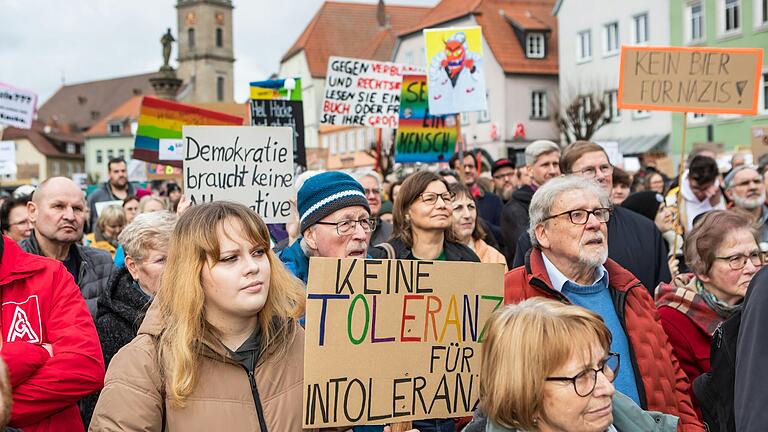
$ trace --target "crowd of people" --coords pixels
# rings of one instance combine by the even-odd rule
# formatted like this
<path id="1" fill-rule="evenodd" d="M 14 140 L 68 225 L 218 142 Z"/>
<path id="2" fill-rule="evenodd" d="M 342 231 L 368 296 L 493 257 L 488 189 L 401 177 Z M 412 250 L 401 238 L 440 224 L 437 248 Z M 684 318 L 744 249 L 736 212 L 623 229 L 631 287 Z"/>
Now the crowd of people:
<path id="1" fill-rule="evenodd" d="M 138 186 L 128 181 L 125 160 L 109 160 L 107 179 L 87 196 L 72 180 L 56 176 L 3 198 L 0 208 L 0 294 L 2 298 L 0 388 L 3 399 L 0 423 L 7 431 L 132 431 L 221 430 L 297 431 L 302 429 L 305 285 L 309 279 L 310 257 L 329 257 L 482 262 L 504 266 L 504 303 L 488 322 L 483 346 L 479 404 L 472 418 L 418 419 L 412 427 L 420 432 L 541 431 L 760 431 L 768 424 L 768 414 L 759 408 L 768 399 L 762 366 L 768 355 L 761 333 L 768 328 L 764 265 L 768 244 L 765 168 L 736 162 L 722 174 L 711 152 L 693 151 L 677 183 L 652 167 L 630 174 L 612 164 L 601 145 L 581 140 L 563 148 L 552 141 L 536 141 L 526 148 L 522 167 L 510 159 L 488 160 L 473 150 L 453 156 L 447 168 L 418 170 L 402 178 L 383 178 L 376 172 L 305 172 L 297 177 L 293 221 L 269 225 L 247 207 L 224 201 L 192 206 L 173 181 Z M 357 425 L 353 432 L 390 430 L 388 425 Z"/>

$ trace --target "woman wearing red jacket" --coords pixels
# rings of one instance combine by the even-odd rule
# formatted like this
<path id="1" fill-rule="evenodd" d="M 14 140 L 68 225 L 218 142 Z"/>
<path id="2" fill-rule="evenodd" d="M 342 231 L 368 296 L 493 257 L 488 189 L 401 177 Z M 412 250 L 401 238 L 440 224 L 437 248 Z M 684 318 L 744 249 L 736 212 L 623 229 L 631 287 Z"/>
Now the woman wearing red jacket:
<path id="1" fill-rule="evenodd" d="M 701 374 L 710 370 L 710 346 L 715 328 L 738 308 L 754 275 L 762 265 L 762 257 L 758 243 L 758 234 L 747 219 L 734 212 L 721 210 L 711 212 L 702 217 L 687 237 L 685 244 L 685 259 L 693 273 L 676 276 L 670 284 L 660 284 L 656 291 L 656 302 L 663 327 L 667 334 L 674 353 L 691 382 Z M 691 385 L 690 393 L 693 403 L 697 404 Z"/>

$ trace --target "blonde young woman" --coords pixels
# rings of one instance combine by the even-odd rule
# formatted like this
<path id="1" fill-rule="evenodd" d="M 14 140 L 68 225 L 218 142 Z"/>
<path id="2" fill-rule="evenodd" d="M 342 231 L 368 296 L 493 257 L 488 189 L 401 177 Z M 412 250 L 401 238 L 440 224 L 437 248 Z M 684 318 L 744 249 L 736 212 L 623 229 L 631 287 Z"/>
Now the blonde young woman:
<path id="1" fill-rule="evenodd" d="M 304 291 L 300 282 L 289 274 L 269 247 L 269 234 L 266 226 L 256 214 L 240 204 L 217 202 L 189 208 L 180 218 L 171 239 L 166 268 L 156 297 L 135 338 L 113 358 L 89 430 L 96 431 L 168 431 L 211 430 L 276 432 L 301 430 L 304 335 L 296 320 L 304 310 Z"/>

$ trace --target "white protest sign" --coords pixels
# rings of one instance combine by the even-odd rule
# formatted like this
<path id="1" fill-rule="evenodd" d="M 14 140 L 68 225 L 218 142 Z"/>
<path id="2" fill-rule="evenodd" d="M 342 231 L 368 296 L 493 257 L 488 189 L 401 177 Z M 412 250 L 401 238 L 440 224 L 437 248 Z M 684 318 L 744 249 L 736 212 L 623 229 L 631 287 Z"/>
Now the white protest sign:
<path id="1" fill-rule="evenodd" d="M 183 126 L 185 155 L 183 165 L 185 192 L 193 204 L 224 200 L 238 202 L 247 206 L 260 215 L 266 223 L 284 223 L 290 219 L 290 201 L 294 195 L 293 140 L 293 129 L 288 127 L 230 126 Z"/>
<path id="2" fill-rule="evenodd" d="M 423 69 L 413 66 L 388 62 L 338 57 L 329 57 L 321 116 L 321 124 L 346 125 L 355 125 L 382 128 L 396 128 L 398 124 L 402 75 L 409 73 L 424 73 Z"/>
<path id="3" fill-rule="evenodd" d="M 0 175 L 13 175 L 17 173 L 15 141 L 0 141 Z"/>
<path id="4" fill-rule="evenodd" d="M 159 139 L 159 150 L 158 159 L 162 161 L 177 161 L 184 160 L 184 154 L 183 139 Z"/>
<path id="5" fill-rule="evenodd" d="M 602 146 L 608 156 L 610 163 L 615 166 L 621 166 L 624 160 L 623 155 L 619 149 L 619 143 L 614 141 L 596 141 L 601 146 Z"/>
<path id="6" fill-rule="evenodd" d="M 0 83 L 0 123 L 14 127 L 27 129 L 31 128 L 33 117 L 36 110 L 37 95 L 33 92 L 16 88 L 6 84 Z"/>
<path id="7" fill-rule="evenodd" d="M 118 206 L 122 208 L 123 201 L 121 200 L 114 200 L 110 201 L 96 202 L 95 205 L 97 216 L 101 214 L 101 213 L 106 207 L 113 206 Z"/>

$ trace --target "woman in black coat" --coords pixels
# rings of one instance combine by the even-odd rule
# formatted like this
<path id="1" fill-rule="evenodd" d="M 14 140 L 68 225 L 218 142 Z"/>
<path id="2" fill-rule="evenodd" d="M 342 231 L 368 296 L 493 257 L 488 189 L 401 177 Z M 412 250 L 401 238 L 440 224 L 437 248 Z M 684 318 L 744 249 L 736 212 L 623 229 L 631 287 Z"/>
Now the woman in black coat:
<path id="1" fill-rule="evenodd" d="M 95 324 L 100 340 L 106 368 L 117 352 L 135 337 L 146 311 L 155 295 L 164 269 L 167 250 L 176 221 L 176 215 L 166 211 L 139 214 L 120 234 L 119 241 L 125 252 L 125 266 L 113 274 L 106 290 L 102 292 L 98 300 L 98 314 L 95 320 Z M 99 395 L 97 392 L 81 401 L 81 412 L 87 429 Z"/>

